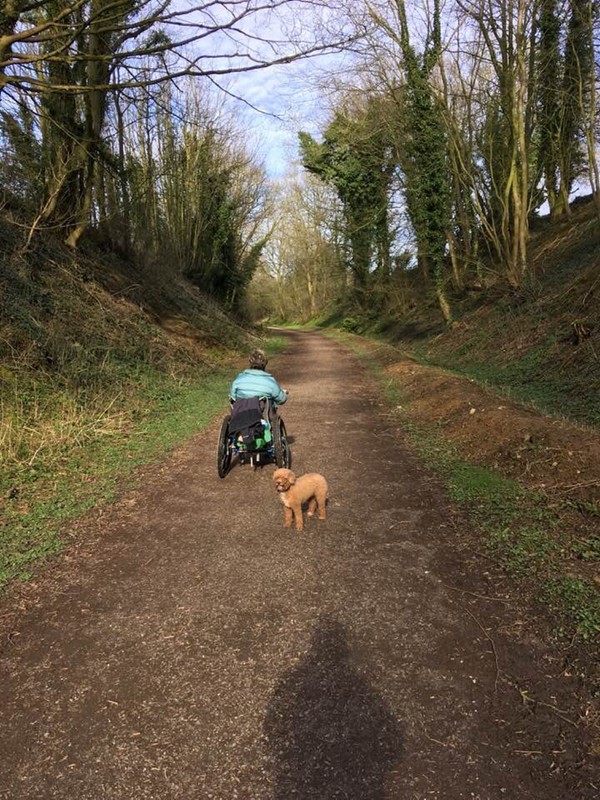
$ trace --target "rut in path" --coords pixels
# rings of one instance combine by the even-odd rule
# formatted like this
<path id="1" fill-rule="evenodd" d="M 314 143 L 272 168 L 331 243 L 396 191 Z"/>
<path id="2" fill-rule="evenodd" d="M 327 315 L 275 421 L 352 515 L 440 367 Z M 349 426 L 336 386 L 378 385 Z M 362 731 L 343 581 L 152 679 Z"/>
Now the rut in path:
<path id="1" fill-rule="evenodd" d="M 269 365 L 291 397 L 282 411 L 291 440 L 295 472 L 322 471 L 331 486 L 327 521 L 308 520 L 303 534 L 283 530 L 283 510 L 271 483 L 272 468 L 235 467 L 223 481 L 216 476 L 215 452 L 219 421 L 164 462 L 146 469 L 139 487 L 78 525 L 76 544 L 34 585 L 23 589 L 21 607 L 6 616 L 19 593 L 5 598 L 0 707 L 0 798 L 92 800 L 232 800 L 319 800 L 454 799 L 583 800 L 596 796 L 582 732 L 570 713 L 577 686 L 563 674 L 554 654 L 529 634 L 500 594 L 492 568 L 466 546 L 465 530 L 438 485 L 407 450 L 378 397 L 376 385 L 355 357 L 318 333 L 288 332 L 289 349 Z"/>

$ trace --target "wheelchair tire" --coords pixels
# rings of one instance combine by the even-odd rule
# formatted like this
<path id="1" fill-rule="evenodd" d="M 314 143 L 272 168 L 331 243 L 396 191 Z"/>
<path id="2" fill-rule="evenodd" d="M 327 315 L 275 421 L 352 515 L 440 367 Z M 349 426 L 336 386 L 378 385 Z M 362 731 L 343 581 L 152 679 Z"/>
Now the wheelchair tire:
<path id="1" fill-rule="evenodd" d="M 275 462 L 278 468 L 290 468 L 291 464 L 291 452 L 289 446 L 285 425 L 282 419 L 276 417 L 273 426 L 273 441 Z"/>
<path id="2" fill-rule="evenodd" d="M 231 457 L 232 457 L 229 440 L 229 425 L 231 418 L 230 414 L 223 420 L 220 431 L 217 452 L 217 468 L 219 477 L 224 478 L 228 472 L 231 462 Z"/>

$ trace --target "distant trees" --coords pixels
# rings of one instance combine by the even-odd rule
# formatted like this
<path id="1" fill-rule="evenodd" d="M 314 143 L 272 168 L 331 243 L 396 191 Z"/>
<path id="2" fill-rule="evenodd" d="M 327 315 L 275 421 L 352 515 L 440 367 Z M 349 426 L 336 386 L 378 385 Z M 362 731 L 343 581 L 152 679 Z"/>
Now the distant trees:
<path id="1" fill-rule="evenodd" d="M 332 307 L 347 288 L 348 280 L 345 263 L 346 247 L 340 236 L 344 227 L 342 207 L 333 190 L 310 176 L 301 183 L 293 178 L 277 188 L 274 199 L 273 232 L 265 249 L 261 267 L 256 273 L 248 295 L 252 316 L 274 316 L 280 319 L 313 319 Z"/>

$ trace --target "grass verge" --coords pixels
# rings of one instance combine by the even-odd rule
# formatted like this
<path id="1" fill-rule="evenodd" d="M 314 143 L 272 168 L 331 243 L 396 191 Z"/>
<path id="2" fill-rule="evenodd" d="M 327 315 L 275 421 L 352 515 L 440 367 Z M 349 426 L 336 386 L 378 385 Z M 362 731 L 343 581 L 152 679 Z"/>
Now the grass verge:
<path id="1" fill-rule="evenodd" d="M 65 442 L 58 437 L 36 452 L 23 452 L 8 465 L 0 482 L 0 496 L 6 498 L 0 530 L 0 592 L 11 580 L 29 580 L 34 563 L 59 552 L 65 544 L 62 532 L 65 523 L 79 516 L 90 508 L 113 499 L 119 486 L 132 477 L 136 467 L 162 458 L 177 445 L 208 425 L 224 407 L 232 371 L 221 371 L 184 381 L 146 372 L 144 381 L 128 387 L 120 402 L 112 404 L 110 416 L 117 422 L 110 428 L 107 414 L 102 427 L 97 425 L 97 416 L 88 405 L 88 417 L 82 411 L 77 418 L 80 436 L 72 435 Z M 55 430 L 62 420 L 44 417 L 43 424 L 48 428 L 53 423 Z M 54 405 L 53 413 L 60 413 L 60 405 Z M 83 436 L 82 432 L 86 425 L 91 429 Z"/>

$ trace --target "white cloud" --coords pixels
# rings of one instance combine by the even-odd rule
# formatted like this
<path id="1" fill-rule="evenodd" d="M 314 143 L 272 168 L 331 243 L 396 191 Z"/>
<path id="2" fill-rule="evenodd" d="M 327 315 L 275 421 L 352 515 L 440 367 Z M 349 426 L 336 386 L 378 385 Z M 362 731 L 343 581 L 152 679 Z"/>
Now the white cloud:
<path id="1" fill-rule="evenodd" d="M 340 59 L 333 55 L 320 55 L 313 58 L 253 71 L 214 76 L 212 80 L 230 94 L 240 99 L 232 102 L 235 115 L 252 140 L 257 143 L 271 177 L 279 177 L 290 163 L 298 158 L 298 130 L 307 130 L 316 134 L 323 123 L 323 94 L 315 88 L 317 81 L 315 74 L 321 73 Z M 257 62 L 278 58 L 316 44 L 328 34 L 326 30 L 341 19 L 334 6 L 336 0 L 329 0 L 329 5 L 292 0 L 269 10 L 261 0 L 249 0 L 248 9 L 263 7 L 258 13 L 251 12 L 236 26 L 236 30 L 226 33 L 214 32 L 202 42 L 202 65 L 207 68 L 217 64 L 220 68 L 247 66 L 252 62 L 248 55 Z M 232 9 L 240 10 L 238 5 L 230 7 L 226 3 L 208 6 L 223 22 Z M 190 21 L 197 7 L 191 0 L 174 0 L 180 7 L 194 9 Z M 236 52 L 246 55 L 240 58 L 223 59 L 224 54 Z M 198 14 L 198 22 L 207 22 L 202 15 Z"/>
<path id="2" fill-rule="evenodd" d="M 298 160 L 298 131 L 305 130 L 316 136 L 326 123 L 328 114 L 328 101 L 325 93 L 318 85 L 323 79 L 323 73 L 337 65 L 339 58 L 334 56 L 323 56 L 314 60 L 273 67 L 260 71 L 230 76 L 222 84 L 227 91 L 239 98 L 235 105 L 236 116 L 250 133 L 257 138 L 269 175 L 274 178 L 279 178 L 291 163 Z"/>

